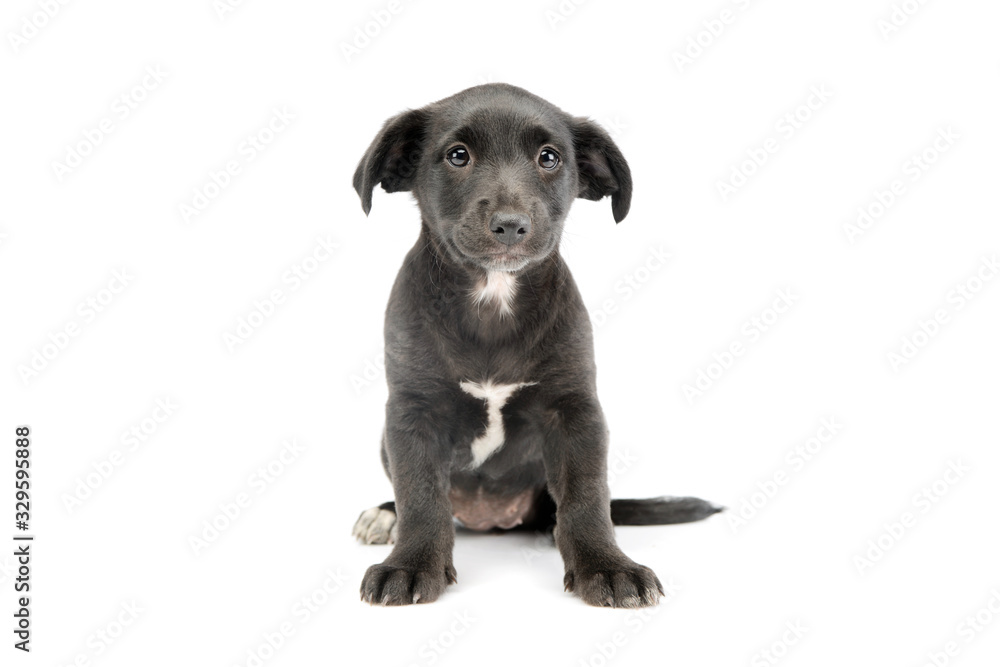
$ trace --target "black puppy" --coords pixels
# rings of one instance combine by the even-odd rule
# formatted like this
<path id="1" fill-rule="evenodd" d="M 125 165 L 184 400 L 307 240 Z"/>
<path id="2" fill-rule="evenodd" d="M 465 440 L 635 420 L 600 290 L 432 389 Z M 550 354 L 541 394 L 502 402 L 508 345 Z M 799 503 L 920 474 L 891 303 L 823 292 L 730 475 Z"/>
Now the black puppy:
<path id="1" fill-rule="evenodd" d="M 616 545 L 612 524 L 663 524 L 703 519 L 721 508 L 693 498 L 610 501 L 607 480 L 607 429 L 596 394 L 591 323 L 569 270 L 557 250 L 565 219 L 575 197 L 597 200 L 610 195 L 615 222 L 624 219 L 630 207 L 632 180 L 627 162 L 606 132 L 589 120 L 573 117 L 524 89 L 490 83 L 387 120 L 358 166 L 353 183 L 368 214 L 375 184 L 388 192 L 413 191 L 421 213 L 421 232 L 394 282 L 385 319 L 385 362 L 389 391 L 381 454 L 396 500 L 362 513 L 353 531 L 364 543 L 396 543 L 386 561 L 367 570 L 360 589 L 363 601 L 395 605 L 434 601 L 457 577 L 452 562 L 455 520 L 473 530 L 555 526 L 555 541 L 565 562 L 565 587 L 594 606 L 637 607 L 656 604 L 663 591 L 653 571 L 632 561 Z"/>

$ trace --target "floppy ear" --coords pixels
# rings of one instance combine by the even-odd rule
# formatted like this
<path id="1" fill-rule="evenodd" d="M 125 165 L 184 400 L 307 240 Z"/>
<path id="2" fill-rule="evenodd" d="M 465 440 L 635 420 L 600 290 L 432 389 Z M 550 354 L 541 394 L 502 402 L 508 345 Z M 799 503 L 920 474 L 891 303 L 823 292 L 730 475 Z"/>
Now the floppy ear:
<path id="1" fill-rule="evenodd" d="M 386 121 L 358 165 L 353 178 L 353 185 L 361 200 L 363 209 L 366 215 L 371 211 L 373 187 L 380 183 L 386 192 L 411 191 L 419 160 L 427 122 L 430 114 L 423 108 L 402 113 Z"/>
<path id="2" fill-rule="evenodd" d="M 594 122 L 584 118 L 576 118 L 573 123 L 572 130 L 580 187 L 578 197 L 596 201 L 610 195 L 612 199 L 612 210 L 616 224 L 624 219 L 629 211 L 632 191 L 632 181 L 629 167 L 621 152 L 606 131 Z"/>

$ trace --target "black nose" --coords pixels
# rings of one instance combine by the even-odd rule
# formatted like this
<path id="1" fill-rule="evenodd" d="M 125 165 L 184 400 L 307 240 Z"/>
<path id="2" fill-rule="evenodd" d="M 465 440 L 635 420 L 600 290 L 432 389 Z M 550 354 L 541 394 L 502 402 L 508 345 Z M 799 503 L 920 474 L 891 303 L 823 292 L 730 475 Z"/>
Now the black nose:
<path id="1" fill-rule="evenodd" d="M 523 214 L 503 213 L 497 213 L 492 216 L 490 228 L 494 234 L 496 239 L 508 246 L 512 246 L 524 240 L 531 229 L 531 222 L 529 217 Z"/>

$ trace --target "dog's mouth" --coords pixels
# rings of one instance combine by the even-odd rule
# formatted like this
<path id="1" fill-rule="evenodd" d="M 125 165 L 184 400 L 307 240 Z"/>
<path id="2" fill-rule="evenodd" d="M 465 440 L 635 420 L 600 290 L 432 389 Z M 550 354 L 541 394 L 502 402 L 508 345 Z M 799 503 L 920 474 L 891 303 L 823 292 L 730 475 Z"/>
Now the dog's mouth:
<path id="1" fill-rule="evenodd" d="M 536 255 L 527 248 L 518 247 L 514 248 L 467 248 L 461 239 L 451 239 L 450 244 L 460 257 L 486 271 L 499 271 L 512 273 L 520 271 L 529 265 L 533 260 L 537 259 Z"/>
<path id="2" fill-rule="evenodd" d="M 483 234 L 484 222 L 478 220 L 456 225 L 446 236 L 446 242 L 455 258 L 471 264 L 484 271 L 514 273 L 520 272 L 541 261 L 552 251 L 557 241 L 545 228 L 544 224 L 535 223 L 543 229 L 533 229 L 523 240 L 510 244 L 504 243 L 493 235 Z"/>
<path id="3" fill-rule="evenodd" d="M 525 254 L 520 252 L 504 251 L 490 253 L 479 260 L 487 270 L 492 271 L 517 272 L 524 268 L 532 259 Z"/>

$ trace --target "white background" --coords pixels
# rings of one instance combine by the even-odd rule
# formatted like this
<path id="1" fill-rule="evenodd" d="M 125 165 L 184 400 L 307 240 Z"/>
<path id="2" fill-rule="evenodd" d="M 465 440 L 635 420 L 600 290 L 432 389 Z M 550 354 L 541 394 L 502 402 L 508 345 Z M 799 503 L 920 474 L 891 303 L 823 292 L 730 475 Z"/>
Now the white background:
<path id="1" fill-rule="evenodd" d="M 1000 651 L 997 388 L 1000 287 L 983 262 L 1000 252 L 996 205 L 1000 6 L 986 1 L 908 3 L 902 15 L 889 0 L 643 3 L 405 1 L 383 28 L 389 3 L 247 2 L 222 15 L 212 2 L 70 2 L 46 19 L 38 2 L 16 0 L 3 5 L 0 233 L 0 438 L 5 440 L 2 534 L 13 533 L 13 438 L 18 423 L 33 427 L 33 652 L 12 649 L 13 547 L 1 549 L 3 665 L 254 665 L 358 664 L 739 665 L 791 665 L 896 664 L 992 665 Z M 729 513 L 694 525 L 618 529 L 621 547 L 677 589 L 653 614 L 590 608 L 563 590 L 558 552 L 529 535 L 458 535 L 454 558 L 460 581 L 433 605 L 382 609 L 358 602 L 359 578 L 390 549 L 357 545 L 349 532 L 360 511 L 392 497 L 377 454 L 386 391 L 380 365 L 382 315 L 392 279 L 419 226 L 410 195 L 377 193 L 367 220 L 350 185 L 354 166 L 385 118 L 487 81 L 508 81 L 607 126 L 633 167 L 635 193 L 629 218 L 615 227 L 608 201 L 576 203 L 562 246 L 586 302 L 600 321 L 595 334 L 600 393 L 612 434 L 614 496 L 697 495 L 729 506 Z M 233 351 L 224 340 L 276 288 L 285 301 Z M 262 491 L 252 477 L 294 438 L 302 450 Z M 266 128 L 276 109 L 295 115 L 250 161 L 242 144 Z M 846 232 L 861 207 L 876 210 L 897 178 L 901 194 L 859 235 Z M 843 426 L 802 465 L 792 456 L 831 418 Z M 242 494 L 251 502 L 212 540 L 204 527 Z M 701 370 L 716 377 L 694 401 L 683 394 Z M 795 302 L 775 323 L 767 311 L 781 289 Z M 282 275 L 304 263 L 316 270 L 296 290 Z M 207 188 L 214 198 L 187 221 L 180 211 Z M 327 261 L 308 262 L 320 237 L 339 246 Z M 231 159 L 241 168 L 224 189 L 209 185 Z M 750 174 L 725 200 L 718 189 L 737 169 Z M 285 623 L 294 631 L 275 652 L 264 641 Z M 725 369 L 711 365 L 735 341 L 744 349 Z M 901 365 L 891 361 L 914 336 L 920 345 Z M 756 316 L 772 322 L 754 341 L 746 332 Z M 67 173 L 58 173 L 72 151 L 89 153 Z M 322 602 L 307 617 L 296 604 L 309 595 Z M 158 424 L 157 399 L 179 406 Z M 147 429 L 134 450 L 122 434 Z M 105 118 L 112 130 L 87 146 Z M 105 290 L 122 269 L 129 284 Z M 672 258 L 646 265 L 660 248 Z M 105 301 L 92 318 L 87 299 Z"/>

